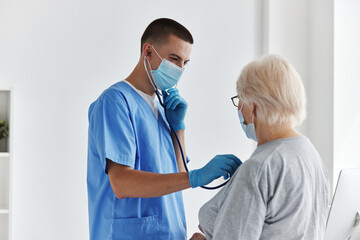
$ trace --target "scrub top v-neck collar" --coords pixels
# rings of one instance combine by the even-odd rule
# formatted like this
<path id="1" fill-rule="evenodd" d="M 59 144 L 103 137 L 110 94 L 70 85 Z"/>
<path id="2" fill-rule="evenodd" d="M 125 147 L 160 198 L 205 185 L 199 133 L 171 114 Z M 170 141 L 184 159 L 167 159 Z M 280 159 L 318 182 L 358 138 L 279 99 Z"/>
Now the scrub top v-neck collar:
<path id="1" fill-rule="evenodd" d="M 131 83 L 126 80 L 122 80 L 126 83 L 145 100 L 153 112 L 157 120 L 158 120 L 158 104 L 156 102 L 155 97 L 153 97 L 149 95 L 134 87 Z"/>

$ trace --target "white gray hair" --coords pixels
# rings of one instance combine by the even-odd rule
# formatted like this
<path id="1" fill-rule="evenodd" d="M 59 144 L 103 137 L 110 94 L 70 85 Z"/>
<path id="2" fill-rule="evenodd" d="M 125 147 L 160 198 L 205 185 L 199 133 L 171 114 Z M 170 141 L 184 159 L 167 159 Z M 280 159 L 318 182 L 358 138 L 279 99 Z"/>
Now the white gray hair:
<path id="1" fill-rule="evenodd" d="M 246 104 L 254 103 L 257 106 L 256 115 L 259 121 L 270 125 L 288 123 L 294 127 L 302 123 L 306 116 L 306 101 L 305 90 L 300 76 L 290 62 L 280 56 L 271 54 L 267 55 L 256 61 L 251 62 L 244 67 L 237 81 L 237 91 L 240 101 Z"/>

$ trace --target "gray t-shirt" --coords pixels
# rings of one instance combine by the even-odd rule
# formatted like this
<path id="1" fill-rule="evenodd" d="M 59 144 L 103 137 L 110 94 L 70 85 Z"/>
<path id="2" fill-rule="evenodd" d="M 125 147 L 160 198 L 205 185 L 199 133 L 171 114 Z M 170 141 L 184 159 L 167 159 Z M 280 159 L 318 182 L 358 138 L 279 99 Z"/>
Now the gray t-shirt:
<path id="1" fill-rule="evenodd" d="M 329 183 L 326 169 L 319 155 L 309 139 L 303 136 L 275 140 L 258 146 L 250 158 L 240 166 L 228 184 L 199 210 L 199 221 L 207 239 L 246 240 L 297 240 L 304 239 L 319 240 L 323 239 L 326 223 L 329 202 L 330 198 Z"/>

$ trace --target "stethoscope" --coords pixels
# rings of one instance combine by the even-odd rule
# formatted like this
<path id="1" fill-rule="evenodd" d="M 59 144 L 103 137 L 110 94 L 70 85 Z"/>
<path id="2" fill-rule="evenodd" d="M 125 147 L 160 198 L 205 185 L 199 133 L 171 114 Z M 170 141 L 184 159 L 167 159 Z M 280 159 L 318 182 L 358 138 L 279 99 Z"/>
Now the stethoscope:
<path id="1" fill-rule="evenodd" d="M 168 119 L 166 112 L 166 105 L 164 105 L 162 100 L 161 99 L 160 95 L 161 95 L 158 90 L 155 90 L 158 100 L 160 104 L 164 109 L 165 116 L 168 123 L 170 127 L 170 135 L 172 131 L 173 132 L 175 136 L 177 142 L 180 149 L 181 154 L 184 166 L 186 171 L 189 172 L 185 158 L 184 154 L 183 149 L 178 136 L 176 132 L 171 125 Z M 211 187 L 204 186 L 200 186 L 201 188 L 209 190 L 214 190 L 224 186 L 225 185 L 230 181 L 230 179 L 225 182 L 217 186 Z"/>
<path id="2" fill-rule="evenodd" d="M 176 132 L 168 119 L 166 112 L 166 104 L 165 106 L 161 98 L 161 93 L 157 90 L 158 88 L 154 86 L 154 84 L 151 79 L 147 68 L 145 58 L 146 60 L 146 56 L 144 56 L 144 66 L 150 82 L 157 96 L 158 100 L 160 104 L 164 109 L 165 116 L 168 123 L 170 127 L 170 135 L 172 131 L 173 132 L 175 136 L 177 142 L 180 149 L 181 154 L 184 166 L 186 171 L 189 172 L 185 158 L 182 146 L 178 136 Z M 230 181 L 230 179 L 225 182 L 217 186 L 211 187 L 204 186 L 200 186 L 201 188 L 209 190 L 214 190 L 224 186 L 225 185 Z"/>

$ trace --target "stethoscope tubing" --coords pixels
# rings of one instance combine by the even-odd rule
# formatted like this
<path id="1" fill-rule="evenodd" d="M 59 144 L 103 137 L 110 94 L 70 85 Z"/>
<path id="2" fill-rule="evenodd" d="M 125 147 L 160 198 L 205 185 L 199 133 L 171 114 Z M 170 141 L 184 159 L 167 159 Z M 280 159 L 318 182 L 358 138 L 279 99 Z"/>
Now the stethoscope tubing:
<path id="1" fill-rule="evenodd" d="M 168 123 L 170 127 L 171 132 L 169 133 L 173 132 L 175 136 L 177 142 L 179 146 L 183 162 L 184 166 L 186 171 L 189 172 L 185 158 L 182 146 L 177 133 L 176 132 L 169 121 L 166 112 L 166 107 L 163 103 L 160 96 L 160 94 L 157 89 L 155 92 L 157 96 L 158 100 L 160 104 L 164 109 L 165 116 Z M 225 182 L 217 186 L 211 187 L 204 186 L 200 186 L 201 188 L 209 190 L 214 190 L 222 187 L 227 184 L 230 180 L 230 179 Z"/>

